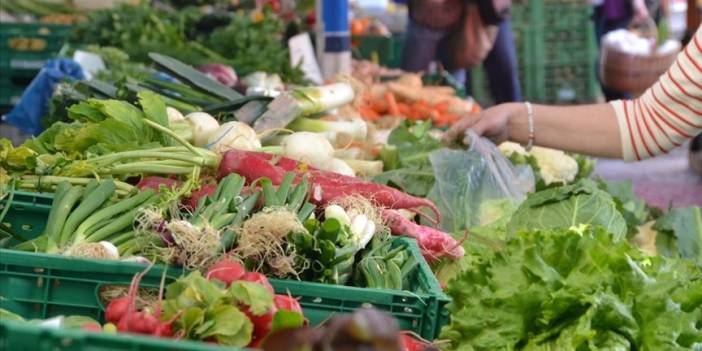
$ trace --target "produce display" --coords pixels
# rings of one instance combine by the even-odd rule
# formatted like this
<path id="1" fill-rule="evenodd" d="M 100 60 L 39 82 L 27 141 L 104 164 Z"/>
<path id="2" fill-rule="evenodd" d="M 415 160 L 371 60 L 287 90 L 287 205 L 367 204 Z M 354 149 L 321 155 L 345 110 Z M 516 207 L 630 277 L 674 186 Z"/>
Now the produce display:
<path id="1" fill-rule="evenodd" d="M 702 349 L 702 212 L 700 208 L 656 209 L 635 196 L 630 182 L 610 182 L 592 176 L 595 161 L 584 156 L 536 146 L 529 151 L 514 142 L 497 145 L 468 131 L 468 147 L 444 141 L 444 131 L 461 118 L 481 111 L 440 73 L 422 75 L 387 69 L 368 61 L 354 60 L 352 74 L 337 76 L 316 87 L 308 83 L 299 67 L 292 65 L 284 39 L 300 31 L 299 14 L 274 1 L 253 5 L 214 1 L 169 1 L 154 5 L 144 2 L 91 13 L 75 29 L 67 57 L 74 51 L 93 54 L 105 64 L 83 81 L 61 81 L 51 95 L 43 132 L 19 144 L 0 138 L 0 346 L 10 342 L 5 330 L 48 330 L 65 333 L 64 342 L 90 335 L 149 341 L 165 350 L 169 339 L 192 342 L 208 349 L 409 350 L 697 350 Z M 19 1 L 1 9 L 36 8 L 35 16 L 64 12 L 41 1 Z M 70 301 L 71 289 L 93 291 L 93 287 L 76 283 L 84 278 L 95 288 L 93 305 Z M 42 258 L 44 267 L 21 266 L 12 255 Z M 354 20 L 353 32 L 373 31 L 365 20 Z M 114 271 L 125 276 L 107 281 L 94 276 Z M 42 291 L 44 302 L 20 288 L 28 283 L 33 291 Z M 41 314 L 26 316 L 28 304 Z"/>

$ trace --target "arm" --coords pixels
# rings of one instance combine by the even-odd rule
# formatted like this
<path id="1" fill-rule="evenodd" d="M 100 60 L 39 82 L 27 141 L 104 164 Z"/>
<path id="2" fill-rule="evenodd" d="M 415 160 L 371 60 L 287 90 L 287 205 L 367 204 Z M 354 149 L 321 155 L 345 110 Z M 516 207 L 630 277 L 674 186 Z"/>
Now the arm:
<path id="1" fill-rule="evenodd" d="M 607 104 L 565 107 L 545 106 L 534 105 L 535 144 L 570 151 L 599 156 L 623 158 L 627 160 L 638 160 L 664 153 L 702 132 L 702 27 L 700 27 L 691 42 L 664 75 L 639 98 L 632 101 L 617 101 Z M 525 144 L 528 140 L 528 118 L 525 104 L 504 104 L 486 110 L 479 115 L 466 117 L 454 126 L 447 134 L 447 138 L 454 138 L 462 134 L 466 128 L 472 128 L 477 134 L 486 136 L 500 143 L 508 139 Z"/>
<path id="2" fill-rule="evenodd" d="M 621 158 L 620 135 L 615 112 L 610 104 L 597 104 L 595 105 L 573 106 L 568 107 L 556 106 L 534 105 L 533 109 L 535 130 L 535 144 L 543 146 L 591 155 Z M 505 105 L 509 116 L 507 124 L 507 139 L 524 144 L 528 143 L 528 117 L 525 105 L 520 103 Z"/>
<path id="3" fill-rule="evenodd" d="M 534 141 L 537 145 L 592 155 L 621 158 L 622 152 L 619 129 L 614 108 L 609 104 L 561 107 L 557 106 L 533 105 L 533 112 L 535 135 Z M 478 134 L 492 139 L 498 143 L 509 140 L 524 144 L 528 143 L 528 115 L 526 107 L 523 103 L 509 103 L 496 106 L 486 110 L 479 115 L 467 116 L 451 128 L 447 133 L 447 139 L 454 139 L 463 135 L 463 131 L 468 128 L 472 129 Z"/>

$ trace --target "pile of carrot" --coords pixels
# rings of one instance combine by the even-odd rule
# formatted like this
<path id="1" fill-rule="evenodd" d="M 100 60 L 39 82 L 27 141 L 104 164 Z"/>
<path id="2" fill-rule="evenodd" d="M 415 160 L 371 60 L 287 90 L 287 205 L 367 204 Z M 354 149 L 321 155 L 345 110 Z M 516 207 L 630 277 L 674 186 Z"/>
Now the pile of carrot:
<path id="1" fill-rule="evenodd" d="M 392 91 L 386 91 L 381 98 L 375 98 L 370 94 L 366 94 L 358 108 L 360 114 L 366 121 L 375 121 L 385 115 L 401 117 L 406 119 L 415 121 L 420 120 L 431 120 L 436 127 L 447 127 L 458 121 L 461 116 L 449 111 L 450 104 L 448 100 L 432 104 L 425 100 L 405 101 L 397 99 L 397 96 Z"/>

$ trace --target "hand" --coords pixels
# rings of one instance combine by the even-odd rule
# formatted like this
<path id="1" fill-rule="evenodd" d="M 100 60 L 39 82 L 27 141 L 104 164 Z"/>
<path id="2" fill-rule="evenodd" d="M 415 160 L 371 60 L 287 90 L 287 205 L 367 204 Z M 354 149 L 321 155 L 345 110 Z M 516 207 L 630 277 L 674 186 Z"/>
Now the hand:
<path id="1" fill-rule="evenodd" d="M 501 143 L 509 139 L 509 133 L 508 126 L 510 119 L 517 115 L 524 107 L 520 104 L 509 103 L 511 104 L 502 104 L 485 110 L 479 114 L 466 116 L 455 124 L 445 135 L 445 141 L 453 141 L 459 138 L 466 144 L 470 142 L 465 135 L 466 129 L 471 129 L 478 135 L 487 137 L 497 144 Z"/>

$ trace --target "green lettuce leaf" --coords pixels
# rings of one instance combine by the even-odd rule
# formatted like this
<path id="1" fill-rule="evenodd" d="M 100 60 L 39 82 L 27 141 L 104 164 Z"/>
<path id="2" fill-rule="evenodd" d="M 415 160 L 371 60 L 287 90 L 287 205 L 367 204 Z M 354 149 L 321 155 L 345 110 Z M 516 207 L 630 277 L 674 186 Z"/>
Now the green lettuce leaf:
<path id="1" fill-rule="evenodd" d="M 662 254 L 677 257 L 682 257 L 692 259 L 702 265 L 702 210 L 698 207 L 690 207 L 688 208 L 672 209 L 666 214 L 658 219 L 652 228 L 658 231 L 656 239 L 656 246 Z"/>
<path id="2" fill-rule="evenodd" d="M 558 229 L 566 229 L 584 224 L 601 226 L 613 235 L 616 240 L 623 240 L 627 233 L 627 224 L 623 216 L 618 210 L 615 202 L 611 195 L 600 189 L 593 180 L 584 179 L 571 185 L 549 189 L 531 194 L 527 198 L 516 211 L 507 226 L 508 234 L 514 234 L 521 230 Z"/>
<path id="3" fill-rule="evenodd" d="M 471 263 L 449 283 L 446 291 L 452 300 L 448 307 L 451 317 L 450 323 L 442 331 L 441 337 L 450 341 L 451 350 L 681 350 L 700 349 L 702 336 L 702 273 L 691 261 L 646 256 L 625 241 L 615 241 L 608 231 L 600 227 L 587 226 L 576 230 L 560 229 L 519 232 L 497 249 L 482 245 L 482 250 L 473 252 L 483 258 L 473 258 Z"/>

